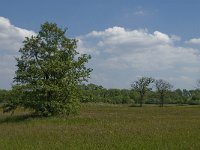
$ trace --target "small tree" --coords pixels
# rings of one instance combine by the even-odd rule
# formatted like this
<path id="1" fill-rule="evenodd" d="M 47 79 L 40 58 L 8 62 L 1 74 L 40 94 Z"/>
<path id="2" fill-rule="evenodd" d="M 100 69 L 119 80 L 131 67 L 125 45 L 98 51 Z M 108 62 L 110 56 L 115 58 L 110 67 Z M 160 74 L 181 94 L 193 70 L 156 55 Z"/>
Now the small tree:
<path id="1" fill-rule="evenodd" d="M 160 106 L 163 107 L 164 101 L 164 97 L 169 90 L 173 88 L 173 86 L 168 82 L 164 80 L 160 79 L 159 80 L 155 80 L 155 85 L 156 89 L 160 96 Z"/>
<path id="2" fill-rule="evenodd" d="M 50 115 L 63 114 L 76 113 L 79 103 L 78 88 L 80 84 L 88 78 L 92 70 L 88 68 L 87 69 L 85 65 L 91 57 L 85 54 L 81 55 L 76 51 L 77 45 L 77 39 L 70 39 L 65 36 L 66 30 L 57 27 L 56 23 L 49 23 L 47 22 L 42 25 L 40 30 L 38 34 L 29 38 L 25 38 L 24 45 L 19 51 L 22 57 L 16 58 L 17 62 L 17 68 L 16 75 L 14 79 L 15 84 L 14 88 L 20 95 L 16 103 L 14 99 L 5 105 L 5 109 L 11 110 L 7 107 L 15 105 L 33 109 L 37 114 L 49 116 Z"/>
<path id="3" fill-rule="evenodd" d="M 143 77 L 139 78 L 136 82 L 135 80 L 131 85 L 131 86 L 133 89 L 133 90 L 137 91 L 140 95 L 140 106 L 141 108 L 144 100 L 144 97 L 146 93 L 146 92 L 150 90 L 149 85 L 154 82 L 154 79 L 150 77 Z"/>

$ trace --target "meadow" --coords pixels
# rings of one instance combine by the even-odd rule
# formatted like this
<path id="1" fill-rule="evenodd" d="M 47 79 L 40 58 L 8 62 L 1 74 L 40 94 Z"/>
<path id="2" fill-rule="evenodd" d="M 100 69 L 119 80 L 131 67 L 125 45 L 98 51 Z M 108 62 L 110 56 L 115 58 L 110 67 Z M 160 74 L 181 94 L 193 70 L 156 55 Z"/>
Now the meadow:
<path id="1" fill-rule="evenodd" d="M 186 150 L 195 150 L 200 149 L 200 106 L 166 106 L 162 108 L 155 105 L 144 105 L 144 107 L 131 107 L 127 105 L 91 104 L 83 104 L 81 107 L 80 114 L 75 116 L 63 117 L 54 117 L 42 118 L 30 116 L 29 111 L 19 110 L 13 115 L 0 113 L 0 150 L 72 150 L 78 149 L 83 150 L 87 149 L 92 150 L 108 150 L 124 150 L 173 150 L 177 149 Z"/>

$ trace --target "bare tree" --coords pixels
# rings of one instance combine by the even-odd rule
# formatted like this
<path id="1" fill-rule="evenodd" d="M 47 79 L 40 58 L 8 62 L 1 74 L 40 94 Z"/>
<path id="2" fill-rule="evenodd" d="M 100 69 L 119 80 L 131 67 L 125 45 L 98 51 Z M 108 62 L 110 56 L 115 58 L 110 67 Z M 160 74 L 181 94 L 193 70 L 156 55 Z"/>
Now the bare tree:
<path id="1" fill-rule="evenodd" d="M 168 91 L 172 89 L 173 87 L 173 85 L 172 85 L 168 82 L 162 79 L 158 79 L 160 80 L 155 80 L 155 85 L 156 89 L 160 96 L 160 106 L 163 107 L 164 101 L 164 97 Z"/>
<path id="2" fill-rule="evenodd" d="M 150 90 L 149 85 L 154 82 L 154 79 L 150 77 L 143 77 L 139 78 L 136 82 L 135 80 L 131 85 L 131 86 L 133 89 L 133 90 L 137 91 L 140 95 L 140 107 L 142 107 L 143 102 L 145 94 L 146 94 L 146 92 Z"/>
<path id="3" fill-rule="evenodd" d="M 197 87 L 195 88 L 199 89 L 200 87 L 200 80 L 199 78 L 196 82 Z"/>

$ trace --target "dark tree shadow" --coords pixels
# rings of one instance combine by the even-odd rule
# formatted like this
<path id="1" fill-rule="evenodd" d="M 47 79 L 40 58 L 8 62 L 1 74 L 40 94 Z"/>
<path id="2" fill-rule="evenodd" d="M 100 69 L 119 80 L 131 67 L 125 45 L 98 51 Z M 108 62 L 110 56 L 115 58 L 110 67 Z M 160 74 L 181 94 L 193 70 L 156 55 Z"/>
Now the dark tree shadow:
<path id="1" fill-rule="evenodd" d="M 31 121 L 32 119 L 41 118 L 43 117 L 33 114 L 25 114 L 23 115 L 13 115 L 7 116 L 0 118 L 0 124 L 7 123 L 17 123 L 27 121 Z"/>
<path id="2" fill-rule="evenodd" d="M 140 108 L 142 107 L 138 104 L 132 104 L 128 106 L 131 107 L 136 107 Z"/>

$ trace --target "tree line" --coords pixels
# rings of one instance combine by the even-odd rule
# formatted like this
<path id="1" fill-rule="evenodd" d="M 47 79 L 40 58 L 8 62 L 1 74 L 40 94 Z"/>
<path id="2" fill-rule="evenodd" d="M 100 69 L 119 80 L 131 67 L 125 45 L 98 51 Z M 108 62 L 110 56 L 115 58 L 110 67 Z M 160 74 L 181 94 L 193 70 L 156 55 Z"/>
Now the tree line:
<path id="1" fill-rule="evenodd" d="M 81 103 L 90 103 L 88 102 L 97 103 L 121 104 L 140 105 L 140 94 L 135 90 L 131 88 L 129 89 L 104 88 L 103 86 L 90 83 L 91 84 L 81 84 L 79 87 L 79 98 Z M 176 104 L 181 105 L 183 104 L 196 105 L 200 104 L 200 89 L 189 90 L 185 89 L 178 89 L 167 91 L 163 100 L 163 103 L 160 102 L 160 93 L 156 90 L 152 88 L 152 89 L 148 90 L 145 95 L 143 99 L 143 103 L 146 104 L 155 104 L 159 105 L 168 104 Z M 4 103 L 12 99 L 13 98 L 11 97 L 16 98 L 17 94 L 12 94 L 16 91 L 10 90 L 5 90 L 1 89 L 0 92 L 0 103 Z"/>
<path id="2" fill-rule="evenodd" d="M 142 100 L 141 97 L 140 92 L 138 92 L 138 90 L 134 88 L 126 89 L 116 89 L 112 88 L 108 89 L 98 85 L 92 84 L 84 84 L 80 86 L 81 90 L 81 97 L 80 99 L 82 103 L 94 102 L 96 103 L 100 102 L 104 103 L 117 104 L 128 104 L 142 106 L 143 102 L 145 104 L 156 104 L 160 106 L 162 106 L 165 104 L 171 104 L 184 105 L 182 104 L 196 105 L 200 104 L 200 91 L 199 89 L 189 90 L 185 89 L 165 90 L 161 90 L 161 88 L 156 90 L 156 87 L 150 88 L 148 89 L 142 97 Z M 165 81 L 163 80 L 156 80 L 155 84 L 157 84 L 162 81 L 163 82 Z"/>

